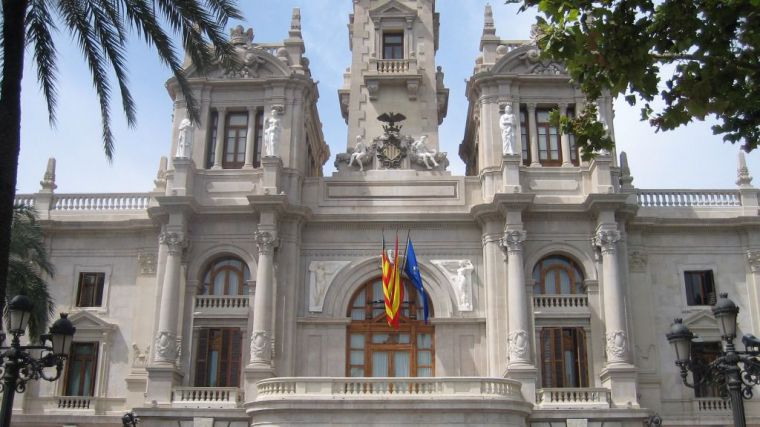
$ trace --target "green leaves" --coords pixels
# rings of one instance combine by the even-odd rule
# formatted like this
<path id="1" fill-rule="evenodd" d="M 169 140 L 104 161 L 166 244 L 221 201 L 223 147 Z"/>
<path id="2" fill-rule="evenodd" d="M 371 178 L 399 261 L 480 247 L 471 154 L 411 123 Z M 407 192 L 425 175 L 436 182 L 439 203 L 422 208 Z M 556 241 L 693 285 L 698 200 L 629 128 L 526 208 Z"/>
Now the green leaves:
<path id="1" fill-rule="evenodd" d="M 596 101 L 606 90 L 613 96 L 624 95 L 627 102 L 634 106 L 638 97 L 648 103 L 642 110 L 642 120 L 647 120 L 659 130 L 670 130 L 696 120 L 714 117 L 720 123 L 713 127 L 713 133 L 722 134 L 725 141 L 734 142 L 742 141 L 744 150 L 751 151 L 760 143 L 760 59 L 760 5 L 757 0 L 714 1 L 710 0 L 665 0 L 656 2 L 649 0 L 605 1 L 575 0 L 524 0 L 521 10 L 536 5 L 541 14 L 536 21 L 547 34 L 538 42 L 545 55 L 564 63 L 574 81 L 578 84 L 591 102 Z M 584 135 L 592 146 L 603 146 L 603 134 L 592 128 L 577 128 L 576 140 Z M 656 110 L 649 103 L 657 98 L 663 101 L 663 107 Z M 575 127 L 584 126 L 577 118 Z"/>

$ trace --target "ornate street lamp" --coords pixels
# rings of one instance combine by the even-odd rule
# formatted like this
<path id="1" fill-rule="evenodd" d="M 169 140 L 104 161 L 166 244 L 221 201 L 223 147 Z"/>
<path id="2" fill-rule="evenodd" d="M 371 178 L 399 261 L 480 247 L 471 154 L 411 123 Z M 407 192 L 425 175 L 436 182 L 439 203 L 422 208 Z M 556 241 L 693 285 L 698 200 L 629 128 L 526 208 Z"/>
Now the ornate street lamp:
<path id="1" fill-rule="evenodd" d="M 696 384 L 690 384 L 687 379 L 688 371 L 699 371 L 702 375 L 699 383 L 711 383 L 717 385 L 721 396 L 730 399 L 733 415 L 734 425 L 738 427 L 746 427 L 746 423 L 743 400 L 751 398 L 753 394 L 752 386 L 760 384 L 760 340 L 751 335 L 744 335 L 742 341 L 745 346 L 745 351 L 737 351 L 733 342 L 736 336 L 738 307 L 724 292 L 713 307 L 712 311 L 720 326 L 724 345 L 723 350 L 716 359 L 708 364 L 692 358 L 692 352 L 691 345 L 695 335 L 682 323 L 682 319 L 675 319 L 670 332 L 665 335 L 675 351 L 676 357 L 675 364 L 680 367 L 682 381 L 687 387 L 694 388 Z"/>
<path id="2" fill-rule="evenodd" d="M 2 363 L 2 383 L 0 383 L 0 390 L 3 394 L 0 410 L 0 427 L 10 427 L 14 396 L 16 392 L 23 393 L 26 389 L 26 383 L 30 380 L 44 379 L 48 381 L 56 381 L 60 376 L 76 329 L 65 313 L 62 313 L 60 319 L 56 320 L 50 328 L 50 333 L 40 336 L 42 345 L 21 346 L 19 337 L 25 334 L 33 306 L 32 302 L 27 296 L 17 295 L 8 304 L 9 320 L 8 331 L 12 337 L 9 347 L 2 346 L 6 337 L 5 333 L 0 332 L 0 363 Z M 48 367 L 55 367 L 55 375 L 49 376 L 44 370 Z M 50 341 L 50 345 L 45 345 L 46 341 Z M 40 355 L 36 359 L 33 355 Z"/>
<path id="3" fill-rule="evenodd" d="M 139 423 L 139 419 L 133 411 L 129 412 L 128 412 L 122 416 L 122 421 L 123 427 L 137 427 L 138 423 Z"/>

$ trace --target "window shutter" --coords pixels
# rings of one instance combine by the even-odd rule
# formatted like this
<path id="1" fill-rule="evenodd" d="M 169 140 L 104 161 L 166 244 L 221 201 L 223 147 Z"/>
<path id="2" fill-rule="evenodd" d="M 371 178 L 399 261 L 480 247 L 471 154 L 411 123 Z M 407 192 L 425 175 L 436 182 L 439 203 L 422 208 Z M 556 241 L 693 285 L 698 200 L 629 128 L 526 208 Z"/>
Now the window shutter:
<path id="1" fill-rule="evenodd" d="M 208 353 L 209 333 L 209 329 L 200 329 L 198 332 L 198 341 L 196 357 L 195 372 L 195 378 L 194 382 L 196 387 L 200 387 L 207 386 L 207 361 Z"/>

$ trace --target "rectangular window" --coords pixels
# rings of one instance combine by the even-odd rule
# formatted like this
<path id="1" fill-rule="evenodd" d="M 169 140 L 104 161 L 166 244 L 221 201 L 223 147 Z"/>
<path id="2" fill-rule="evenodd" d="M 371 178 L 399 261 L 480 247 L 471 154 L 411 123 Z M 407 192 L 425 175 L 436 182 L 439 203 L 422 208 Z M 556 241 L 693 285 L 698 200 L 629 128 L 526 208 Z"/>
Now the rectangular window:
<path id="1" fill-rule="evenodd" d="M 722 348 L 720 342 L 694 342 L 691 347 L 692 351 L 691 357 L 694 364 L 693 374 L 694 384 L 694 392 L 696 398 L 719 397 L 719 385 L 707 381 L 707 371 L 708 365 L 717 359 L 720 355 Z"/>
<path id="2" fill-rule="evenodd" d="M 77 298 L 77 307 L 98 307 L 102 306 L 103 292 L 105 281 L 105 273 L 101 272 L 81 272 L 79 275 Z"/>
<path id="3" fill-rule="evenodd" d="M 241 169 L 245 162 L 245 153 L 248 123 L 248 114 L 244 112 L 240 113 L 231 113 L 227 115 L 226 122 L 226 134 L 223 153 L 222 164 L 222 169 Z"/>
<path id="4" fill-rule="evenodd" d="M 260 108 L 261 109 L 256 110 L 255 123 L 255 141 L 253 165 L 255 167 L 260 167 L 262 154 L 261 152 L 262 148 L 262 144 L 264 129 L 264 110 Z"/>
<path id="5" fill-rule="evenodd" d="M 530 145 L 528 129 L 527 113 L 524 109 L 520 109 L 520 116 L 521 144 L 523 164 L 527 166 L 531 164 L 530 151 Z"/>
<path id="6" fill-rule="evenodd" d="M 702 305 L 714 305 L 717 299 L 712 270 L 702 270 L 698 271 L 685 271 L 684 275 L 687 300 L 687 305 L 691 306 Z"/>
<path id="7" fill-rule="evenodd" d="M 568 137 L 570 152 L 571 163 L 576 166 L 580 165 L 579 164 L 579 149 L 576 144 L 575 137 L 573 133 L 568 133 Z M 567 115 L 569 119 L 574 119 L 574 110 L 569 108 Z"/>
<path id="8" fill-rule="evenodd" d="M 582 328 L 542 328 L 541 333 L 540 353 L 542 372 L 542 386 L 546 388 L 557 387 L 588 387 L 588 374 L 585 338 L 585 334 Z"/>
<path id="9" fill-rule="evenodd" d="M 403 32 L 387 32 L 383 34 L 383 59 L 404 59 L 403 48 Z"/>
<path id="10" fill-rule="evenodd" d="M 195 369 L 195 378 L 194 382 L 196 387 L 238 387 L 240 383 L 240 378 L 242 354 L 242 335 L 239 328 L 207 328 L 199 330 Z"/>
<path id="11" fill-rule="evenodd" d="M 71 344 L 70 355 L 67 362 L 66 374 L 64 384 L 64 395 L 69 396 L 94 396 L 98 352 L 98 343 L 94 342 L 75 342 Z"/>
<path id="12" fill-rule="evenodd" d="M 210 118 L 209 123 L 210 126 L 209 131 L 209 139 L 207 144 L 206 165 L 206 169 L 213 167 L 215 160 L 217 134 L 218 122 L 219 118 L 218 112 L 213 111 Z"/>
<path id="13" fill-rule="evenodd" d="M 536 113 L 538 145 L 538 155 L 540 163 L 545 166 L 556 166 L 561 165 L 562 161 L 558 129 L 549 123 L 549 110 L 538 110 Z"/>

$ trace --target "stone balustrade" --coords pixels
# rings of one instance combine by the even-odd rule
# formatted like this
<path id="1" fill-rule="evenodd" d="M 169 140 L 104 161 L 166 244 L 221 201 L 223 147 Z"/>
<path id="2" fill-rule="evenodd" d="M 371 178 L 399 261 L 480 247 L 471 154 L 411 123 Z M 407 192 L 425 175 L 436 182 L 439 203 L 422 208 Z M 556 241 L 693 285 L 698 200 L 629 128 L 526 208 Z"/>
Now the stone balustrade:
<path id="1" fill-rule="evenodd" d="M 609 408 L 611 399 L 609 390 L 604 388 L 544 388 L 537 391 L 536 404 L 543 409 L 584 409 Z"/>
<path id="2" fill-rule="evenodd" d="M 505 46 L 507 50 L 506 51 L 505 53 L 511 52 L 511 51 L 527 44 L 531 42 L 528 40 L 502 40 L 500 44 L 501 46 Z"/>
<path id="3" fill-rule="evenodd" d="M 62 211 L 112 211 L 143 210 L 147 209 L 150 201 L 150 193 L 122 193 L 98 194 L 94 193 L 92 194 L 59 194 L 55 195 L 54 201 L 52 209 Z"/>
<path id="4" fill-rule="evenodd" d="M 195 315 L 235 315 L 246 316 L 248 312 L 249 300 L 249 296 L 239 295 L 220 296 L 214 295 L 199 295 L 195 297 L 194 310 Z"/>
<path id="5" fill-rule="evenodd" d="M 57 408 L 64 410 L 95 410 L 95 402 L 93 397 L 89 396 L 62 396 L 57 398 Z"/>
<path id="6" fill-rule="evenodd" d="M 261 50 L 265 51 L 270 54 L 276 56 L 277 54 L 278 49 L 282 48 L 285 46 L 283 44 L 279 43 L 256 43 L 258 44 L 254 44 L 254 47 Z"/>
<path id="7" fill-rule="evenodd" d="M 378 74 L 404 74 L 416 72 L 416 60 L 410 59 L 385 59 L 376 61 L 377 67 L 376 69 Z"/>
<path id="8" fill-rule="evenodd" d="M 257 401 L 287 399 L 293 397 L 312 399 L 342 400 L 347 398 L 356 399 L 367 399 L 380 398 L 385 399 L 445 396 L 451 398 L 497 398 L 522 401 L 521 387 L 520 383 L 512 380 L 497 378 L 450 377 L 420 378 L 300 378 L 276 378 L 260 381 L 257 385 Z"/>
<path id="9" fill-rule="evenodd" d="M 30 194 L 20 194 L 15 196 L 14 205 L 21 206 L 34 207 L 35 203 L 35 200 L 34 195 Z"/>
<path id="10" fill-rule="evenodd" d="M 719 397 L 711 397 L 709 398 L 696 398 L 694 401 L 694 412 L 699 413 L 710 413 L 714 414 L 723 413 L 727 413 L 731 411 L 731 405 L 730 400 L 726 399 L 725 400 Z"/>
<path id="11" fill-rule="evenodd" d="M 239 388 L 229 387 L 175 387 L 172 391 L 172 399 L 171 406 L 177 408 L 234 408 L 239 407 L 241 399 L 241 394 Z"/>
<path id="12" fill-rule="evenodd" d="M 637 192 L 637 199 L 640 206 L 645 207 L 734 207 L 741 206 L 741 200 L 739 190 L 653 190 L 639 189 Z"/>
<path id="13" fill-rule="evenodd" d="M 533 297 L 534 303 L 534 310 L 549 311 L 558 310 L 556 311 L 583 309 L 588 309 L 588 297 L 584 294 L 566 294 L 564 295 L 536 295 Z"/>

